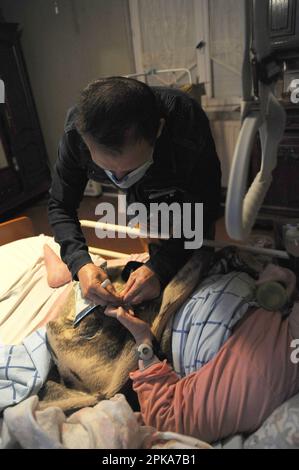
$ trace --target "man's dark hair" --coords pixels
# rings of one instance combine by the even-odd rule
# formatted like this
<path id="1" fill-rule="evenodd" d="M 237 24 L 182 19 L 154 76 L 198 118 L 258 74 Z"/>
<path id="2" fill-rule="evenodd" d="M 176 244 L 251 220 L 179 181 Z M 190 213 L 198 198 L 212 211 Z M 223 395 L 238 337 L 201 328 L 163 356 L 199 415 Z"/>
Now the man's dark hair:
<path id="1" fill-rule="evenodd" d="M 104 79 L 100 79 L 91 83 L 82 91 L 78 105 L 78 112 L 76 120 L 76 127 L 80 134 L 91 136 L 98 145 L 114 152 L 120 153 L 125 145 L 135 143 L 142 139 L 144 139 L 153 145 L 159 128 L 160 117 L 158 104 L 154 93 L 149 86 L 134 79 L 121 77 L 111 77 Z"/>

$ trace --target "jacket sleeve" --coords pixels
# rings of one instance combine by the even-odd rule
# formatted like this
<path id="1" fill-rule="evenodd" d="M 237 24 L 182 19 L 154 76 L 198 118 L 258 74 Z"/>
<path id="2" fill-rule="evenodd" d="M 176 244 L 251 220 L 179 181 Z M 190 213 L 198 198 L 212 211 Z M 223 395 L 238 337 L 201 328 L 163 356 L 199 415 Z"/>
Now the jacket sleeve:
<path id="1" fill-rule="evenodd" d="M 74 145 L 71 147 L 68 134 L 64 133 L 59 145 L 57 161 L 55 165 L 50 192 L 50 197 L 48 205 L 48 214 L 50 223 L 54 233 L 55 241 L 59 243 L 61 250 L 61 258 L 67 265 L 74 279 L 77 279 L 77 273 L 80 268 L 86 264 L 92 262 L 80 225 L 78 218 L 77 211 L 83 196 L 84 190 L 88 180 L 86 171 L 80 164 L 79 156 L 74 149 Z"/>
<path id="2" fill-rule="evenodd" d="M 193 100 L 192 119 L 192 139 L 197 156 L 195 163 L 190 169 L 189 178 L 188 176 L 189 188 L 183 202 L 203 202 L 203 237 L 211 238 L 213 230 L 214 224 L 219 216 L 221 197 L 221 169 L 214 142 L 210 129 L 209 122 L 204 112 L 197 103 Z M 146 265 L 154 271 L 159 278 L 163 287 L 168 283 L 177 272 L 188 260 L 192 256 L 193 249 L 185 249 L 185 244 L 186 238 L 181 238 L 171 238 L 168 240 L 160 241 L 160 245 L 155 247 L 150 247 L 150 258 Z M 191 219 L 194 221 L 194 212 Z"/>
<path id="3" fill-rule="evenodd" d="M 201 378 L 202 372 L 193 373 L 180 380 L 177 375 L 165 361 L 154 364 L 143 370 L 138 370 L 129 374 L 133 384 L 133 390 L 137 393 L 142 417 L 144 422 L 147 426 L 151 426 L 162 432 L 174 432 L 201 438 L 200 434 L 203 433 L 209 434 L 208 422 L 204 418 L 206 412 L 204 399 L 208 394 L 209 381 Z"/>

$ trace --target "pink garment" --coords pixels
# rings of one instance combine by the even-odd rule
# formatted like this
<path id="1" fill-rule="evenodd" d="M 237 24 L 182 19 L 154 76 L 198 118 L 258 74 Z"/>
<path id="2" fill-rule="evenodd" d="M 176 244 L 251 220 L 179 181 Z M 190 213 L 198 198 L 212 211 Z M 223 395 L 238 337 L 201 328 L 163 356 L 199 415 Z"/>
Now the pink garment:
<path id="1" fill-rule="evenodd" d="M 299 390 L 299 365 L 292 364 L 290 357 L 293 350 L 290 346 L 292 339 L 299 338 L 299 320 L 292 318 L 283 319 L 280 313 L 258 309 L 247 313 L 249 314 L 212 360 L 198 371 L 180 380 L 165 361 L 151 366 L 143 371 L 136 371 L 130 374 L 134 389 L 138 395 L 144 422 L 162 431 L 173 431 L 197 437 L 210 443 L 238 433 L 250 433 L 257 429 L 270 414 L 276 408 Z"/>

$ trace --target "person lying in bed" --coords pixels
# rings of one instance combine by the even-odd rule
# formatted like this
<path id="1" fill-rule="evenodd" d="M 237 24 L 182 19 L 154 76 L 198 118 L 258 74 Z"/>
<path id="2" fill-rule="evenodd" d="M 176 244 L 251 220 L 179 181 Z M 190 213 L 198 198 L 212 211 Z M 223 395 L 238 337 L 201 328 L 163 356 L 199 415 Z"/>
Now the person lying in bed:
<path id="1" fill-rule="evenodd" d="M 233 335 L 216 354 L 220 347 L 215 348 L 216 356 L 198 371 L 181 380 L 166 363 L 146 364 L 150 367 L 144 371 L 133 373 L 132 377 L 135 390 L 138 395 L 145 423 L 154 425 L 164 430 L 175 430 L 200 437 L 205 440 L 212 442 L 238 432 L 250 432 L 256 429 L 271 412 L 275 408 L 298 390 L 298 380 L 297 367 L 290 362 L 291 350 L 291 337 L 299 338 L 298 304 L 294 306 L 292 314 L 284 321 L 279 313 L 269 312 L 254 308 L 248 311 L 244 301 L 238 302 L 238 306 L 232 305 L 232 296 L 228 306 L 224 301 L 227 310 L 233 310 L 232 318 L 237 315 L 241 318 L 240 312 L 243 308 L 244 320 L 234 325 Z M 151 333 L 148 325 L 136 317 L 132 317 L 122 309 L 109 308 L 105 314 L 119 319 L 130 331 L 139 345 L 143 343 L 151 344 Z M 295 289 L 295 276 L 291 271 L 269 266 L 263 273 L 263 281 L 274 279 L 282 281 L 291 295 Z M 63 264 L 56 255 L 49 265 L 49 274 L 57 273 L 57 261 L 62 264 L 59 268 L 63 269 Z M 230 283 L 236 278 L 247 281 L 245 272 L 227 274 Z M 216 335 L 223 328 L 216 328 L 213 332 L 213 341 Z M 204 284 L 213 280 L 213 276 L 205 279 Z M 221 276 L 223 284 L 227 284 L 226 276 Z M 57 305 L 56 315 L 60 313 L 61 306 Z M 214 281 L 213 287 L 215 291 L 219 290 Z M 236 295 L 230 284 L 230 293 Z M 198 289 L 202 295 L 202 283 Z"/>
<path id="2" fill-rule="evenodd" d="M 212 360 L 199 370 L 180 379 L 167 362 L 159 360 L 152 351 L 153 337 L 148 324 L 122 308 L 106 307 L 105 315 L 116 318 L 130 331 L 134 338 L 140 355 L 139 370 L 132 372 L 130 376 L 133 382 L 133 389 L 137 392 L 143 420 L 146 425 L 154 426 L 161 431 L 173 431 L 197 437 L 207 442 L 212 443 L 237 433 L 250 433 L 256 430 L 273 411 L 286 400 L 299 391 L 299 364 L 292 363 L 292 339 L 299 339 L 299 297 L 295 297 L 296 281 L 295 275 L 291 271 L 275 266 L 269 266 L 263 280 L 273 280 L 283 282 L 293 297 L 294 302 L 290 315 L 284 318 L 280 312 L 269 311 L 259 308 L 250 308 L 234 328 L 233 333 Z"/>

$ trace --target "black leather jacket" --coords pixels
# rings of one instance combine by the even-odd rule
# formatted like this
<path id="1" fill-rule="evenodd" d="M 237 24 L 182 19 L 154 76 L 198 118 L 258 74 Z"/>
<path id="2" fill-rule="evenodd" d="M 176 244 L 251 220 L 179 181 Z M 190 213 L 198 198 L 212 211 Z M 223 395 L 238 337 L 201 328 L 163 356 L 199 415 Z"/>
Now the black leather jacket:
<path id="1" fill-rule="evenodd" d="M 165 118 L 165 125 L 161 135 L 157 141 L 154 152 L 154 162 L 143 178 L 126 191 L 128 203 L 134 202 L 144 202 L 148 208 L 149 202 L 204 202 L 204 222 L 203 231 L 205 237 L 219 214 L 221 186 L 221 169 L 207 117 L 197 102 L 188 95 L 178 90 L 159 87 L 153 87 L 160 107 L 161 117 Z M 86 183 L 90 179 L 100 182 L 109 181 L 104 171 L 94 163 L 88 150 L 76 129 L 74 122 L 77 108 L 72 108 L 67 115 L 64 133 L 59 145 L 58 157 L 54 170 L 48 209 L 49 218 L 56 240 L 61 245 L 61 257 L 68 266 L 74 278 L 81 267 L 91 261 L 77 215 L 77 210 L 82 199 Z M 147 264 L 157 275 L 164 286 L 187 261 L 193 250 L 184 250 L 184 239 L 172 238 L 161 242 L 159 246 L 150 244 L 150 259 Z M 160 191 L 163 195 L 159 196 Z"/>

